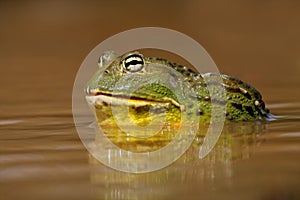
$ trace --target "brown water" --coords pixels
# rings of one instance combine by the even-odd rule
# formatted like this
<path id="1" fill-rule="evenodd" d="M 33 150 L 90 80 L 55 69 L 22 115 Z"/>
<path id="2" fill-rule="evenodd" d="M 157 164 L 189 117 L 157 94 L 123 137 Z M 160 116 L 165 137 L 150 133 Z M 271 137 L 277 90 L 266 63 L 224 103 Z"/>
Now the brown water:
<path id="1" fill-rule="evenodd" d="M 300 3 L 296 1 L 255 1 L 244 3 L 238 0 L 205 2 L 189 1 L 175 1 L 171 3 L 156 0 L 151 2 L 129 1 L 95 1 L 87 3 L 82 1 L 50 1 L 36 2 L 26 1 L 0 2 L 0 82 L 1 86 L 0 101 L 0 199 L 150 199 L 300 199 L 300 103 L 299 98 L 300 76 Z M 195 157 L 197 150 L 194 146 L 174 164 L 159 171 L 138 175 L 119 172 L 106 167 L 91 157 L 79 139 L 73 121 L 71 107 L 72 88 L 76 73 L 81 63 L 90 50 L 107 37 L 127 29 L 142 26 L 160 26 L 175 29 L 191 36 L 203 45 L 211 55 L 223 73 L 230 74 L 247 81 L 259 89 L 272 113 L 283 118 L 253 129 L 252 133 L 243 135 L 239 125 L 232 126 L 232 135 L 227 135 L 207 158 L 200 160 Z M 244 125 L 251 129 L 252 125 Z"/>

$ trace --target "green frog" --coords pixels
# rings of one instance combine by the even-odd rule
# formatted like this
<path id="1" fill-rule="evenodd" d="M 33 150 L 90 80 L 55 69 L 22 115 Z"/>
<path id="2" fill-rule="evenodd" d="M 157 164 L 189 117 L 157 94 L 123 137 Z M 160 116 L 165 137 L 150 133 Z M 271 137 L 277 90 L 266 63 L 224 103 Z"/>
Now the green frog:
<path id="1" fill-rule="evenodd" d="M 129 52 L 119 57 L 114 51 L 108 51 L 101 55 L 98 63 L 99 69 L 92 78 L 86 85 L 85 90 L 87 101 L 97 109 L 102 111 L 102 116 L 105 115 L 107 119 L 112 115 L 109 107 L 121 104 L 125 104 L 130 107 L 133 118 L 138 120 L 147 119 L 150 110 L 159 115 L 162 109 L 170 114 L 173 120 L 178 120 L 180 113 L 185 111 L 186 105 L 182 105 L 173 90 L 163 84 L 156 82 L 152 82 L 148 84 L 142 84 L 129 93 L 126 89 L 126 85 L 122 84 L 116 84 L 124 77 L 130 75 L 131 77 L 129 81 L 133 84 L 137 84 L 153 73 L 167 74 L 169 69 L 176 72 L 183 78 L 174 78 L 170 81 L 177 82 L 182 81 L 191 92 L 185 95 L 195 99 L 197 105 L 192 105 L 195 107 L 192 114 L 199 116 L 201 122 L 205 123 L 210 121 L 211 117 L 211 106 L 214 105 L 226 106 L 220 115 L 224 115 L 227 121 L 253 121 L 266 119 L 270 117 L 269 110 L 265 108 L 265 104 L 260 93 L 253 87 L 247 83 L 233 77 L 224 74 L 210 73 L 200 74 L 191 69 L 173 62 L 168 61 L 167 59 L 152 57 L 146 57 L 138 52 Z M 213 86 L 225 88 L 226 97 L 218 100 L 218 94 L 211 95 L 208 86 Z M 220 78 L 221 82 L 213 81 L 206 81 L 214 77 Z M 160 69 L 154 69 L 155 67 Z"/>
<path id="2" fill-rule="evenodd" d="M 86 100 L 95 113 L 98 123 L 102 130 L 113 143 L 121 148 L 135 152 L 147 152 L 157 150 L 166 145 L 176 137 L 183 134 L 181 127 L 185 127 L 184 131 L 196 130 L 196 141 L 201 141 L 209 125 L 213 123 L 223 122 L 231 124 L 235 122 L 263 121 L 272 117 L 265 105 L 261 95 L 255 88 L 240 80 L 227 75 L 216 73 L 209 73 L 201 74 L 185 66 L 175 63 L 163 58 L 147 57 L 138 52 L 130 52 L 123 55 L 119 56 L 113 51 L 103 52 L 98 61 L 99 69 L 85 86 Z M 212 116 L 212 107 L 217 115 Z M 193 129 L 195 123 L 199 128 Z M 220 95 L 223 90 L 224 95 Z"/>

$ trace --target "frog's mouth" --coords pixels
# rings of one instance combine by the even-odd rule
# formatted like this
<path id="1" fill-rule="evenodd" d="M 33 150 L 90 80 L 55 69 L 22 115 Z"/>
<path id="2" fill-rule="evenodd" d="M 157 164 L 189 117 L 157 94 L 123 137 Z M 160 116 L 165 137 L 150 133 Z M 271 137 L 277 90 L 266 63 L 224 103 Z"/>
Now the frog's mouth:
<path id="1" fill-rule="evenodd" d="M 92 93 L 92 92 L 87 93 L 87 94 L 85 98 L 89 105 L 95 106 L 104 105 L 106 106 L 111 105 L 111 106 L 118 105 L 123 105 L 128 106 L 139 107 L 157 104 L 168 106 L 172 104 L 182 110 L 184 110 L 183 106 L 181 105 L 176 101 L 172 99 L 166 97 L 159 99 L 153 99 L 145 97 L 139 97 L 131 95 L 131 96 L 124 94 L 119 93 L 101 92 L 97 91 L 99 92 Z"/>

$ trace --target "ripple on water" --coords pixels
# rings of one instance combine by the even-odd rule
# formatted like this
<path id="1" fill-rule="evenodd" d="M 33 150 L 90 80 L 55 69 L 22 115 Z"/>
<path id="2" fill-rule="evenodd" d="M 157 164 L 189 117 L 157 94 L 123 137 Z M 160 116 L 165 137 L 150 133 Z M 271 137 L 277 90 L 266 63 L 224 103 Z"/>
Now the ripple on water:
<path id="1" fill-rule="evenodd" d="M 0 125 L 10 125 L 20 123 L 24 121 L 22 120 L 0 120 Z"/>

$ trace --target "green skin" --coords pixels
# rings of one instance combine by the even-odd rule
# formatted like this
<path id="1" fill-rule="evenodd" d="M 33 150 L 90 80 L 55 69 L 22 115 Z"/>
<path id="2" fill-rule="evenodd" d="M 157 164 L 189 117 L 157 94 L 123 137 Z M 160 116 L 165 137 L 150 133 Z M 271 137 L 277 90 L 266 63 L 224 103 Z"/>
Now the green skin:
<path id="1" fill-rule="evenodd" d="M 147 117 L 150 107 L 155 108 L 154 115 L 161 115 L 160 109 L 163 108 L 168 114 L 170 121 L 176 121 L 180 120 L 180 113 L 191 111 L 191 115 L 199 117 L 200 122 L 207 123 L 211 120 L 211 113 L 212 105 L 218 111 L 220 116 L 225 116 L 226 121 L 251 121 L 267 119 L 271 116 L 266 108 L 264 103 L 260 94 L 255 88 L 240 80 L 223 74 L 208 73 L 204 74 L 199 74 L 188 68 L 161 58 L 151 58 L 145 57 L 137 52 L 131 52 L 118 57 L 114 52 L 106 52 L 99 58 L 99 69 L 87 84 L 85 90 L 87 99 L 97 97 L 101 98 L 109 97 L 111 100 L 110 104 L 97 101 L 88 101 L 91 105 L 105 113 L 107 117 L 111 117 L 111 111 L 107 109 L 110 105 L 115 106 L 119 104 L 117 100 L 132 99 L 130 105 L 137 118 Z M 139 83 L 157 76 L 150 77 L 154 74 L 168 74 L 170 71 L 175 74 L 180 75 L 179 78 L 175 76 L 175 81 L 177 84 L 178 92 L 157 81 L 149 84 L 142 84 L 130 93 L 123 84 L 118 84 L 119 81 L 126 76 L 130 76 L 129 83 L 138 85 Z M 138 70 L 130 71 L 127 69 L 124 63 L 129 56 L 138 55 L 143 58 L 143 65 Z M 217 89 L 223 86 L 226 97 L 220 98 Z M 185 98 L 194 100 L 191 108 L 187 109 L 189 100 L 184 101 Z M 179 93 L 187 88 L 190 92 Z M 220 79 L 222 82 L 215 81 Z M 187 103 L 184 106 L 182 102 Z"/>

